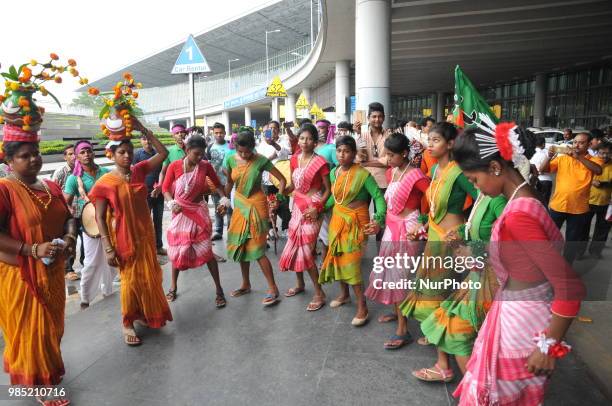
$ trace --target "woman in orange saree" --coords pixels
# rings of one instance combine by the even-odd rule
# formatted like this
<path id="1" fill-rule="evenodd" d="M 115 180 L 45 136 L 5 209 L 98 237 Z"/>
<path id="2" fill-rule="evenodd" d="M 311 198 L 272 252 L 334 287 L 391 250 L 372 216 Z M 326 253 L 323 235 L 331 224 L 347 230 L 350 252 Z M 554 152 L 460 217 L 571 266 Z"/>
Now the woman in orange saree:
<path id="1" fill-rule="evenodd" d="M 172 316 L 162 286 L 162 271 L 157 260 L 156 252 L 155 235 L 147 204 L 147 190 L 144 179 L 148 173 L 161 165 L 167 154 L 167 150 L 152 132 L 142 126 L 136 119 L 132 119 L 134 123 L 134 129 L 141 131 L 152 144 L 157 154 L 147 160 L 132 166 L 133 146 L 129 139 L 110 142 L 107 148 L 111 153 L 117 168 L 103 176 L 97 181 L 89 196 L 96 206 L 96 218 L 109 265 L 119 267 L 121 278 L 121 300 L 124 340 L 127 345 L 138 345 L 142 342 L 134 330 L 134 322 L 139 321 L 151 328 L 162 328 L 167 321 L 172 321 Z"/>
<path id="2" fill-rule="evenodd" d="M 11 385 L 56 385 L 60 383 L 65 372 L 60 349 L 60 344 L 64 328 L 64 310 L 65 304 L 64 269 L 65 253 L 73 252 L 76 239 L 76 227 L 58 185 L 50 181 L 41 181 L 36 178 L 43 164 L 36 139 L 21 133 L 18 137 L 9 137 L 8 123 L 5 127 L 4 148 L 11 170 L 11 175 L 0 180 L 0 326 L 6 343 L 4 353 L 4 370 L 9 374 Z M 70 403 L 67 399 L 45 400 L 37 399 L 45 406 L 64 406 Z"/>

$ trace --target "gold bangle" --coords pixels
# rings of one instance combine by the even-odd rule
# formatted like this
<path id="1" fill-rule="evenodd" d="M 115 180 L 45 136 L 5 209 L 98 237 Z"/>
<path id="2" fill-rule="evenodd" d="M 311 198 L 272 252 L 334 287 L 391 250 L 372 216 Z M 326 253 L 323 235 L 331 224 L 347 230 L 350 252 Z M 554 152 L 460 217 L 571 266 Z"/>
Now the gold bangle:
<path id="1" fill-rule="evenodd" d="M 31 255 L 34 259 L 38 260 L 39 258 L 37 254 L 37 249 L 39 244 L 38 243 L 34 243 L 31 247 Z"/>
<path id="2" fill-rule="evenodd" d="M 106 253 L 110 253 L 114 251 L 114 247 L 110 246 L 106 248 L 105 251 Z"/>

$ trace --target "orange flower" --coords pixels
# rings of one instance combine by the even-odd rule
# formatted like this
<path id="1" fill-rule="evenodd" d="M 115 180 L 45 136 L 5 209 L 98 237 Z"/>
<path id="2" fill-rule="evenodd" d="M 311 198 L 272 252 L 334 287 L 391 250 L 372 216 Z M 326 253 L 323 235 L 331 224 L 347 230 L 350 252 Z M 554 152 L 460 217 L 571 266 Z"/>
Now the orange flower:
<path id="1" fill-rule="evenodd" d="M 32 121 L 32 116 L 28 115 L 26 115 L 23 117 L 23 121 L 25 125 L 30 125 Z"/>
<path id="2" fill-rule="evenodd" d="M 93 96 L 95 96 L 99 94 L 100 93 L 99 89 L 98 89 L 94 87 L 90 87 L 88 90 L 88 93 Z"/>
<path id="3" fill-rule="evenodd" d="M 132 95 L 134 98 L 138 98 L 139 94 L 138 92 L 133 92 Z"/>
<path id="4" fill-rule="evenodd" d="M 3 101 L 7 98 L 3 95 L 0 95 L 0 103 L 5 102 Z"/>
<path id="5" fill-rule="evenodd" d="M 21 107 L 29 106 L 30 104 L 28 99 L 24 97 L 20 97 L 18 100 L 18 105 Z"/>
<path id="6" fill-rule="evenodd" d="M 51 53 L 50 56 L 51 59 L 54 60 L 58 60 L 59 58 L 59 56 L 57 54 L 53 53 Z"/>
<path id="7" fill-rule="evenodd" d="M 123 110 L 119 111 L 119 115 L 122 116 L 126 115 L 127 113 L 128 115 L 128 110 L 126 109 L 121 109 Z"/>
<path id="8" fill-rule="evenodd" d="M 114 96 L 115 99 L 119 99 L 121 96 L 121 92 L 118 88 L 117 90 L 116 88 Z"/>
<path id="9" fill-rule="evenodd" d="M 62 83 L 62 78 L 60 76 L 56 76 L 54 79 L 55 82 L 58 83 Z"/>
<path id="10" fill-rule="evenodd" d="M 124 79 L 130 81 L 128 80 L 132 79 L 132 75 L 128 72 L 127 72 L 123 74 L 123 77 Z"/>
<path id="11" fill-rule="evenodd" d="M 72 67 L 76 67 L 77 65 L 76 61 L 73 59 L 68 59 L 68 65 Z"/>

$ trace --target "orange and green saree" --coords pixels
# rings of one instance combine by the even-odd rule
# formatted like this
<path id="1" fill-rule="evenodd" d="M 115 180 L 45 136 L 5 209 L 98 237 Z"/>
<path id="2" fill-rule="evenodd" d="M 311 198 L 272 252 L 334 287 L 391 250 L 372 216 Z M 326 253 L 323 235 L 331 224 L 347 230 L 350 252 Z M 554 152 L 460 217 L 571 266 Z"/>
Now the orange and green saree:
<path id="1" fill-rule="evenodd" d="M 348 207 L 352 201 L 362 201 L 367 202 L 369 197 L 373 198 L 375 205 L 374 219 L 383 227 L 385 223 L 386 204 L 383 196 L 374 179 L 369 172 L 355 163 L 347 172 L 338 167 L 331 173 L 332 189 L 332 195 L 325 208 L 333 207 L 332 215 L 329 226 L 329 247 L 319 275 L 319 283 L 325 283 L 339 281 L 352 285 L 359 285 L 362 281 L 360 262 L 362 255 L 362 250 L 367 238 L 363 231 L 366 224 L 370 222 L 370 218 L 367 204 L 354 208 Z"/>
<path id="2" fill-rule="evenodd" d="M 267 236 L 270 226 L 268 214 L 268 205 L 266 197 L 261 188 L 262 171 L 270 170 L 273 166 L 270 160 L 258 154 L 247 162 L 241 162 L 236 159 L 236 155 L 231 155 L 226 164 L 231 171 L 231 177 L 235 185 L 234 206 L 230 223 L 228 227 L 227 248 L 228 257 L 236 262 L 245 262 L 257 260 L 265 255 Z"/>

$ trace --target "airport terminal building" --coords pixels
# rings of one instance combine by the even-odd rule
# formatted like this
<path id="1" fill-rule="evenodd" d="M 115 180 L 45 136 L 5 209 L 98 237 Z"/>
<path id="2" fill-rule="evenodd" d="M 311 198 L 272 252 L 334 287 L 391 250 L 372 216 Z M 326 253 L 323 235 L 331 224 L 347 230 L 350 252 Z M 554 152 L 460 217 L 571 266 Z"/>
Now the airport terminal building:
<path id="1" fill-rule="evenodd" d="M 230 21 L 193 35 L 213 71 L 195 78 L 195 124 L 209 127 L 218 120 L 229 127 L 247 124 L 259 127 L 272 118 L 289 121 L 309 115 L 309 108 L 295 104 L 301 94 L 311 107 L 316 103 L 331 121 L 350 120 L 354 110 L 364 110 L 370 102 L 379 101 L 385 105 L 389 124 L 398 119 L 417 120 L 428 115 L 440 120 L 453 109 L 454 67 L 459 65 L 504 120 L 512 120 L 525 126 L 590 128 L 612 126 L 612 2 L 605 0 L 507 0 L 503 1 L 453 0 L 273 0 Z M 183 43 L 178 43 L 91 83 L 103 89 L 110 89 L 125 70 L 132 72 L 144 85 L 140 101 L 147 120 L 165 127 L 177 122 L 190 124 L 189 89 L 187 75 L 170 75 Z M 266 88 L 277 74 L 281 79 L 289 97 L 273 99 L 266 97 Z"/>

